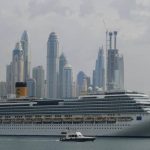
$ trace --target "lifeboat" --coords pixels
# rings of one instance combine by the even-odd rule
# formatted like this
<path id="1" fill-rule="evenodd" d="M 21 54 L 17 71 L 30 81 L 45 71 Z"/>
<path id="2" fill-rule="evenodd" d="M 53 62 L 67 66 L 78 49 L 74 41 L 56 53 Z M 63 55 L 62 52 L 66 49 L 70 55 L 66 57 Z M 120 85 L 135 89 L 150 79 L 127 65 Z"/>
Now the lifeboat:
<path id="1" fill-rule="evenodd" d="M 37 124 L 42 123 L 42 118 L 34 118 L 33 121 L 33 123 Z"/>
<path id="2" fill-rule="evenodd" d="M 44 120 L 43 118 L 43 123 L 51 123 L 52 122 L 52 118 L 45 118 Z"/>
<path id="3" fill-rule="evenodd" d="M 105 123 L 106 121 L 106 117 L 102 117 L 100 116 L 95 118 L 95 123 Z"/>
<path id="4" fill-rule="evenodd" d="M 78 123 L 83 122 L 84 118 L 83 120 L 83 117 L 74 117 L 73 120 L 73 122 L 77 122 Z"/>
<path id="5" fill-rule="evenodd" d="M 32 119 L 24 119 L 24 123 L 27 124 L 29 123 L 30 125 L 32 123 Z"/>
<path id="6" fill-rule="evenodd" d="M 117 121 L 122 122 L 132 121 L 134 119 L 131 117 L 119 117 L 118 116 Z"/>
<path id="7" fill-rule="evenodd" d="M 114 117 L 108 117 L 107 119 L 107 123 L 116 123 L 116 118 Z"/>
<path id="8" fill-rule="evenodd" d="M 62 118 L 53 118 L 52 120 L 54 123 L 58 123 L 62 122 Z"/>
<path id="9" fill-rule="evenodd" d="M 90 116 L 86 117 L 84 117 L 84 121 L 87 122 L 95 121 L 94 120 L 94 118 Z"/>
<path id="10" fill-rule="evenodd" d="M 5 124 L 7 124 L 11 123 L 11 119 L 3 119 L 3 121 L 1 121 Z"/>
<path id="11" fill-rule="evenodd" d="M 23 123 L 24 119 L 16 119 L 15 118 L 14 123 L 20 123 L 18 124 Z"/>
<path id="12" fill-rule="evenodd" d="M 72 123 L 72 118 L 70 117 L 66 117 L 62 118 L 63 123 Z"/>

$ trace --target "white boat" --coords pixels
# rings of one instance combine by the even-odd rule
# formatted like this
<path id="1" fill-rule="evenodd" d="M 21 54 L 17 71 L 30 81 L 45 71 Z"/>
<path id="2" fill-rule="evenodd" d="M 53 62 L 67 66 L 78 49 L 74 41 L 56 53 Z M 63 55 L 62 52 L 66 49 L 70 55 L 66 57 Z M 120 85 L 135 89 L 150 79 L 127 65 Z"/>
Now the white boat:
<path id="1" fill-rule="evenodd" d="M 68 133 L 64 136 L 66 137 L 62 137 L 61 136 L 60 141 L 70 141 L 81 142 L 90 141 L 94 141 L 95 139 L 95 137 L 93 137 L 83 136 L 81 132 L 70 132 L 72 133 Z"/>

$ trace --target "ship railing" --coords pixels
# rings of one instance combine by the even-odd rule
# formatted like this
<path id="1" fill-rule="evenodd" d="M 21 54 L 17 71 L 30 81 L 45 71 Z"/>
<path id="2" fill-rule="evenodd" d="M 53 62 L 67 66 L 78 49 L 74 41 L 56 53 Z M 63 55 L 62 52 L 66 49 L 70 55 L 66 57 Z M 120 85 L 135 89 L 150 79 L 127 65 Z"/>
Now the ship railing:
<path id="1" fill-rule="evenodd" d="M 22 119 L 20 118 L 21 119 L 16 119 L 15 118 L 14 123 L 23 123 L 24 121 L 23 117 Z"/>
<path id="2" fill-rule="evenodd" d="M 11 123 L 11 119 L 3 119 L 1 123 L 5 123 L 3 124 L 7 123 L 5 124 L 10 123 Z"/>
<path id="3" fill-rule="evenodd" d="M 93 120 L 94 120 L 94 117 L 90 116 L 85 116 L 84 119 L 84 121 Z"/>

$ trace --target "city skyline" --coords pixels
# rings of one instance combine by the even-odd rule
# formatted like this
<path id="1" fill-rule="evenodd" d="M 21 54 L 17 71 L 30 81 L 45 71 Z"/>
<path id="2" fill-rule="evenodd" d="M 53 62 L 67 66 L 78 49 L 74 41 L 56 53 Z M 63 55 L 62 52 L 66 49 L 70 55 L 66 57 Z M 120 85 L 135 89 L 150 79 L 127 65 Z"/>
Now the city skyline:
<path id="1" fill-rule="evenodd" d="M 0 59 L 4 62 L 0 64 L 0 79 L 5 81 L 5 69 L 11 58 L 11 51 L 23 30 L 28 30 L 30 42 L 30 55 L 32 62 L 32 67 L 39 65 L 43 65 L 45 70 L 46 66 L 45 58 L 46 56 L 46 41 L 49 33 L 53 31 L 57 32 L 60 37 L 60 50 L 64 52 L 69 62 L 74 69 L 75 74 L 82 69 L 86 74 L 91 76 L 93 67 L 95 63 L 97 51 L 98 47 L 103 44 L 105 48 L 105 33 L 106 29 L 111 30 L 119 30 L 118 47 L 124 55 L 125 65 L 125 88 L 141 91 L 149 91 L 150 87 L 150 82 L 149 78 L 150 74 L 149 67 L 149 51 L 150 47 L 149 42 L 149 29 L 150 31 L 149 22 L 149 11 L 150 5 L 149 1 L 125 0 L 121 1 L 117 0 L 109 0 L 106 2 L 94 0 L 84 1 L 75 1 L 67 2 L 64 0 L 62 2 L 58 0 L 55 6 L 51 6 L 51 1 L 46 0 L 42 1 L 36 1 L 28 0 L 25 2 L 21 2 L 16 0 L 10 5 L 8 5 L 8 1 L 0 2 L 1 11 L 0 15 L 1 23 L 1 39 L 0 44 L 1 54 Z M 76 62 L 77 58 L 79 62 Z M 142 59 L 142 61 L 137 61 Z"/>
<path id="2" fill-rule="evenodd" d="M 120 55 L 120 52 L 116 45 L 117 41 L 117 31 L 114 31 L 114 47 L 112 47 L 112 36 L 113 36 L 112 32 L 108 32 L 106 38 L 108 47 L 107 52 L 104 56 L 103 46 L 99 49 L 98 54 L 93 72 L 93 76 L 89 77 L 83 71 L 79 71 L 77 76 L 73 80 L 73 73 L 71 65 L 69 65 L 65 56 L 64 53 L 60 54 L 59 51 L 59 40 L 56 32 L 50 32 L 47 43 L 47 55 L 46 60 L 47 64 L 46 75 L 46 79 L 44 74 L 45 71 L 42 65 L 38 66 L 32 68 L 32 77 L 29 76 L 30 68 L 28 71 L 28 65 L 29 65 L 27 57 L 28 59 L 28 40 L 27 31 L 24 31 L 21 38 L 21 42 L 16 43 L 15 49 L 13 51 L 12 60 L 9 65 L 7 65 L 6 79 L 7 91 L 7 96 L 15 95 L 15 82 L 27 82 L 28 91 L 28 95 L 35 95 L 39 98 L 43 97 L 52 98 L 62 98 L 66 97 L 67 98 L 75 96 L 74 91 L 77 95 L 76 96 L 88 93 L 90 87 L 90 92 L 95 92 L 107 90 L 124 90 L 124 64 L 123 55 Z M 31 86 L 35 86 L 32 79 L 35 79 L 35 83 L 36 89 L 34 94 L 34 90 L 31 89 Z M 110 38 L 107 38 L 108 33 Z M 90 81 L 92 77 L 92 82 Z"/>

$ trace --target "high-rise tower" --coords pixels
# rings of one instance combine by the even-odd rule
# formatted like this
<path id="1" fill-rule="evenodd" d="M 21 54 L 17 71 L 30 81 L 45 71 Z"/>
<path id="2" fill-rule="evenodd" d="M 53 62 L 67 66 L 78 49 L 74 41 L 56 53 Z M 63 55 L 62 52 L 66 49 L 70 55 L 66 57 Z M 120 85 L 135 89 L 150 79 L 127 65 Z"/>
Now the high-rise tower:
<path id="1" fill-rule="evenodd" d="M 72 92 L 73 80 L 72 69 L 71 65 L 67 64 L 64 66 L 63 73 L 63 98 L 72 98 Z"/>
<path id="2" fill-rule="evenodd" d="M 32 78 L 35 79 L 36 83 L 36 97 L 41 98 L 45 97 L 44 96 L 44 83 L 45 85 L 44 81 L 45 83 L 44 74 L 44 70 L 42 66 L 36 66 L 38 67 L 34 67 L 32 71 Z"/>
<path id="3" fill-rule="evenodd" d="M 27 81 L 30 77 L 30 73 L 29 58 L 29 53 L 28 55 L 29 51 L 29 50 L 28 46 L 29 48 L 28 44 L 29 46 L 28 40 L 28 36 L 27 31 L 24 31 L 21 38 L 21 42 L 20 40 L 22 48 L 24 56 L 24 81 Z"/>
<path id="4" fill-rule="evenodd" d="M 10 64 L 6 66 L 6 86 L 7 88 L 6 87 L 7 91 L 7 96 L 9 97 L 12 93 L 12 61 Z"/>
<path id="5" fill-rule="evenodd" d="M 59 97 L 62 98 L 63 96 L 63 74 L 64 66 L 66 65 L 67 61 L 65 55 L 62 53 L 59 60 Z"/>
<path id="6" fill-rule="evenodd" d="M 80 71 L 77 75 L 77 96 L 81 95 L 83 91 L 84 81 L 86 78 L 87 80 L 87 75 L 82 71 Z"/>
<path id="7" fill-rule="evenodd" d="M 114 33 L 110 32 L 109 33 L 109 47 L 107 55 L 107 90 L 114 90 L 118 89 L 120 90 L 124 89 L 124 69 L 123 56 L 120 56 L 119 51 L 120 50 L 118 50 L 116 45 L 117 41 L 116 36 L 117 38 L 117 31 L 112 32 Z M 114 48 L 112 48 L 112 36 L 114 36 Z"/>
<path id="8" fill-rule="evenodd" d="M 27 80 L 27 85 L 28 91 L 27 89 L 28 97 L 36 97 L 36 80 L 32 78 L 31 78 Z"/>
<path id="9" fill-rule="evenodd" d="M 16 44 L 15 49 L 13 51 L 12 67 L 12 92 L 14 95 L 15 91 L 15 86 L 16 82 L 23 82 L 24 78 L 24 62 L 23 51 L 19 42 L 17 43 Z"/>
<path id="10" fill-rule="evenodd" d="M 123 55 L 119 55 L 118 60 L 118 70 L 119 74 L 118 81 L 118 89 L 122 89 L 123 91 L 124 87 L 124 60 Z"/>
<path id="11" fill-rule="evenodd" d="M 94 88 L 98 87 L 104 90 L 105 88 L 105 74 L 104 59 L 104 52 L 103 48 L 100 48 L 98 54 L 98 56 L 96 62 L 95 70 L 93 74 L 93 88 L 96 89 Z"/>
<path id="12" fill-rule="evenodd" d="M 57 98 L 58 96 L 58 84 L 59 68 L 59 44 L 57 36 L 55 32 L 52 32 L 49 36 L 47 44 L 47 97 L 50 98 Z"/>

